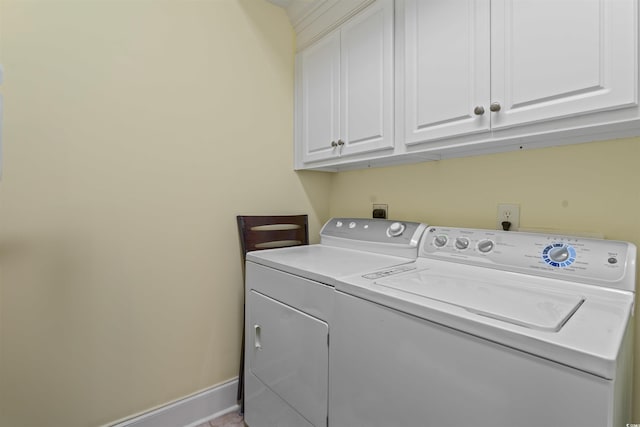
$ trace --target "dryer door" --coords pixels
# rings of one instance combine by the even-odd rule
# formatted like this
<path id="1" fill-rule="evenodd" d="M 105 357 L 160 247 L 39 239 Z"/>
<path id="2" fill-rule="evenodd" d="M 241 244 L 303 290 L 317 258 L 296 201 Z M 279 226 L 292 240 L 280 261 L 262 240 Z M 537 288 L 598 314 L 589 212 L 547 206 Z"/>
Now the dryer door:
<path id="1" fill-rule="evenodd" d="M 250 357 L 249 364 L 251 372 L 267 387 L 274 392 L 314 426 L 326 426 L 327 421 L 328 379 L 328 324 L 324 322 L 252 290 L 249 294 L 250 322 L 247 326 L 252 338 L 252 347 L 246 350 Z"/>

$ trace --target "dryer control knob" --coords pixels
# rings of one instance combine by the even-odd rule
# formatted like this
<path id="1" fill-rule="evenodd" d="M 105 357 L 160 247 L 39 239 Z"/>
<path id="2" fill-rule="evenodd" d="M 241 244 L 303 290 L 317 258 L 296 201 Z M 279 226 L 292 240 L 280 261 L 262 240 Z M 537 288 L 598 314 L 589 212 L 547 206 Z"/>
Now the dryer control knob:
<path id="1" fill-rule="evenodd" d="M 468 248 L 469 244 L 469 240 L 467 238 L 461 237 L 457 237 L 455 243 L 455 247 L 460 250 L 463 250 Z"/>
<path id="2" fill-rule="evenodd" d="M 405 225 L 399 222 L 394 222 L 388 227 L 387 231 L 389 236 L 394 237 L 400 236 L 404 231 L 405 229 Z"/>

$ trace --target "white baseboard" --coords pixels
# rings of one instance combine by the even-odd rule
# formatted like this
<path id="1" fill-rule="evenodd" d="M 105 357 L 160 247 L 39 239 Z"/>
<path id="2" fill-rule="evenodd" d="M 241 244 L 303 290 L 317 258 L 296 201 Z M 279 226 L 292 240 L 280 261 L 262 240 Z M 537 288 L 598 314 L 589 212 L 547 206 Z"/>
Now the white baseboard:
<path id="1" fill-rule="evenodd" d="M 240 409 L 235 400 L 238 383 L 237 378 L 230 381 L 210 388 L 181 399 L 168 403 L 146 413 L 108 425 L 110 427 L 194 427 L 225 414 Z"/>

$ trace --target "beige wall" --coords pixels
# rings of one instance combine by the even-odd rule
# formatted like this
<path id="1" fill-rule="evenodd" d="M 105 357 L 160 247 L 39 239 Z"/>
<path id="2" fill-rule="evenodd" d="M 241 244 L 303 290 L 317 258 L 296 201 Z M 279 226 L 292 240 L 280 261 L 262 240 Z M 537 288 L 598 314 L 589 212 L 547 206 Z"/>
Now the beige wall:
<path id="1" fill-rule="evenodd" d="M 0 0 L 0 61 L 5 67 L 4 168 L 0 188 L 0 427 L 94 426 L 124 417 L 237 376 L 241 318 L 241 267 L 235 218 L 240 213 L 310 213 L 312 236 L 327 217 L 330 174 L 292 172 L 293 34 L 284 11 L 261 0 Z"/>
<path id="2" fill-rule="evenodd" d="M 372 202 L 388 203 L 390 216 L 398 219 L 417 220 L 436 225 L 488 228 L 495 228 L 497 203 L 517 203 L 521 209 L 521 227 L 536 229 L 552 229 L 572 233 L 598 233 L 608 238 L 630 241 L 640 247 L 640 138 L 551 148 L 431 162 L 407 166 L 373 169 L 339 173 L 333 178 L 331 196 L 331 216 L 370 216 Z M 635 406 L 634 422 L 640 418 L 640 328 L 636 328 Z"/>

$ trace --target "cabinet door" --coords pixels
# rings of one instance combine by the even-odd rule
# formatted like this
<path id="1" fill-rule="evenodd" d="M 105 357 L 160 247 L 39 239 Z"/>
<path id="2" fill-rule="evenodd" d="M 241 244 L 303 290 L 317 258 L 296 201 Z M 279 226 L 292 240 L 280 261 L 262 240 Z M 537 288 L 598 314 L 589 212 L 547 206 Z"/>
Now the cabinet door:
<path id="1" fill-rule="evenodd" d="M 492 56 L 491 101 L 501 103 L 501 111 L 491 114 L 492 127 L 497 129 L 522 124 L 635 105 L 637 101 L 637 30 L 635 25 L 638 15 L 636 0 L 492 0 Z"/>
<path id="2" fill-rule="evenodd" d="M 394 81 L 393 34 L 394 4 L 393 0 L 379 0 L 344 25 L 341 30 L 341 130 L 340 135 L 344 145 L 340 147 L 341 155 L 360 153 L 394 147 L 393 131 L 393 114 L 394 108 L 393 97 Z"/>
<path id="3" fill-rule="evenodd" d="M 490 0 L 405 0 L 405 61 L 404 108 L 405 142 L 408 144 L 489 130 L 490 118 L 488 107 L 490 72 L 489 64 L 490 52 Z M 482 114 L 473 113 L 477 106 L 486 111 Z"/>
<path id="4" fill-rule="evenodd" d="M 299 80 L 298 107 L 301 122 L 300 129 L 301 146 L 303 151 L 302 156 L 304 162 L 311 162 L 330 158 L 338 154 L 338 146 L 332 146 L 332 142 L 337 143 L 339 136 L 339 124 L 340 116 L 339 107 L 340 85 L 340 32 L 334 32 L 301 52 L 298 58 L 298 76 Z"/>
<path id="5" fill-rule="evenodd" d="M 250 370 L 258 379 L 313 425 L 318 427 L 326 426 L 328 394 L 328 324 L 322 321 L 252 290 L 248 295 L 250 311 L 246 334 L 253 339 L 253 345 L 247 349 Z"/>

